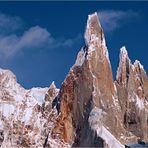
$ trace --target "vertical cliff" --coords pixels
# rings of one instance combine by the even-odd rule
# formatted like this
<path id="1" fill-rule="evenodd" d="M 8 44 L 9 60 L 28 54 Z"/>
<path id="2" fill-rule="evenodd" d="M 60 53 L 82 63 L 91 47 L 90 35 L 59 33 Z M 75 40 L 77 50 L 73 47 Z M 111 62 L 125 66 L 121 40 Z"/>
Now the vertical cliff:
<path id="1" fill-rule="evenodd" d="M 144 131 L 147 130 L 147 101 L 143 102 L 146 100 L 147 91 L 147 76 L 139 62 L 137 62 L 132 65 L 128 57 L 127 51 L 124 47 L 121 49 L 119 67 L 117 73 L 117 79 L 114 83 L 112 75 L 112 71 L 107 48 L 106 46 L 104 34 L 96 13 L 88 16 L 85 34 L 85 39 L 86 45 L 82 48 L 78 54 L 76 62 L 70 71 L 63 83 L 60 90 L 58 97 L 60 103 L 59 108 L 59 112 L 60 114 L 57 122 L 52 132 L 53 136 L 57 134 L 60 136 L 58 137 L 71 144 L 73 143 L 73 146 L 99 146 L 106 145 L 109 147 L 123 147 L 122 144 L 136 142 L 138 137 L 144 138 L 146 141 L 147 133 Z M 136 122 L 136 127 L 130 126 L 131 125 L 129 120 L 135 119 L 134 114 L 139 121 L 131 121 L 132 122 Z M 134 102 L 135 106 L 132 109 L 132 104 L 129 104 L 131 97 L 135 97 L 136 102 Z M 143 130 L 143 132 L 139 131 Z"/>
<path id="2" fill-rule="evenodd" d="M 127 51 L 125 47 L 120 48 L 119 64 L 115 81 L 113 80 L 111 64 L 109 58 L 108 50 L 106 45 L 104 33 L 97 15 L 97 12 L 88 16 L 84 37 L 85 39 L 85 44 L 81 49 L 77 56 L 76 62 L 71 68 L 68 74 L 62 84 L 60 90 L 58 90 L 53 82 L 49 88 L 34 88 L 27 90 L 17 83 L 16 78 L 13 73 L 8 70 L 0 69 L 0 147 L 51 147 L 98 147 L 123 148 L 125 144 L 136 142 L 139 138 L 148 143 L 148 77 L 142 65 L 136 60 L 133 64 L 129 59 Z"/>
<path id="3" fill-rule="evenodd" d="M 148 140 L 148 91 L 148 80 L 146 72 L 145 72 L 143 67 L 137 59 L 133 64 L 132 64 L 129 58 L 126 50 L 125 47 L 121 48 L 120 57 L 119 67 L 118 68 L 116 82 L 115 82 L 117 87 L 118 97 L 121 103 L 122 111 L 122 120 L 126 129 L 127 130 L 132 132 L 133 134 L 147 142 Z"/>

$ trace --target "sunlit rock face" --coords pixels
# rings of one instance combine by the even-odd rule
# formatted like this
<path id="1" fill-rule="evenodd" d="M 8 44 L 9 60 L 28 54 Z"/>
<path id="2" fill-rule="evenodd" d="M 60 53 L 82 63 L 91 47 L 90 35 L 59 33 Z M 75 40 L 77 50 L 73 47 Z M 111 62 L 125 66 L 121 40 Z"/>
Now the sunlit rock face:
<path id="1" fill-rule="evenodd" d="M 52 108 L 52 102 L 58 92 L 58 90 L 55 86 L 53 82 L 49 88 L 33 88 L 29 90 L 25 90 L 22 86 L 17 83 L 16 78 L 13 73 L 8 70 L 6 70 L 0 69 L 0 124 L 0 143 L 1 147 L 7 148 L 14 147 L 42 147 L 45 142 L 45 140 L 50 132 L 53 126 L 54 122 L 53 120 L 55 119 L 57 115 L 57 111 L 53 109 Z"/>
<path id="2" fill-rule="evenodd" d="M 146 142 L 148 142 L 148 79 L 143 67 L 137 59 L 132 65 L 125 47 L 122 47 L 120 51 L 119 64 L 115 81 L 113 80 L 112 71 L 104 34 L 96 12 L 88 16 L 84 39 L 85 37 L 85 44 L 81 49 L 77 56 L 76 62 L 71 68 L 68 74 L 62 84 L 60 90 L 58 90 L 53 82 L 49 88 L 34 88 L 27 90 L 18 84 L 16 78 L 13 73 L 8 70 L 0 69 L 0 146 L 5 148 L 6 147 L 53 147 L 99 147 L 120 148 L 124 147 L 124 144 L 135 143 L 140 138 Z"/>
<path id="3" fill-rule="evenodd" d="M 94 146 L 115 147 L 124 147 L 123 145 L 126 143 L 131 143 L 136 142 L 139 137 L 147 142 L 147 129 L 148 125 L 147 120 L 147 92 L 148 87 L 147 82 L 147 76 L 145 72 L 140 63 L 136 61 L 134 64 L 131 64 L 125 47 L 121 49 L 119 66 L 117 72 L 117 80 L 113 82 L 112 71 L 111 66 L 105 41 L 104 34 L 96 13 L 88 16 L 85 34 L 85 39 L 86 45 L 82 48 L 78 54 L 76 62 L 70 70 L 70 71 L 63 83 L 59 92 L 58 97 L 60 103 L 59 108 L 59 116 L 51 135 L 58 135 L 59 139 L 64 139 L 64 141 L 74 146 Z"/>
<path id="4" fill-rule="evenodd" d="M 137 59 L 133 64 L 132 64 L 128 57 L 125 47 L 123 47 L 122 49 L 121 47 L 120 57 L 119 68 L 118 66 L 116 85 L 117 87 L 118 97 L 121 103 L 122 111 L 122 119 L 124 123 L 124 125 L 127 130 L 132 132 L 133 134 L 147 142 L 148 142 L 148 79 L 143 67 Z"/>

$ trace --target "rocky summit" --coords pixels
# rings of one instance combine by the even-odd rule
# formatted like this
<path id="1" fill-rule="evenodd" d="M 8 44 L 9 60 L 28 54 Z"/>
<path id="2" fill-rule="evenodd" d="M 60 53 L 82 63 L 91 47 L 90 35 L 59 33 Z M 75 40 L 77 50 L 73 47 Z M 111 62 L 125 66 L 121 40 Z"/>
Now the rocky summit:
<path id="1" fill-rule="evenodd" d="M 27 90 L 17 83 L 15 75 L 9 70 L 0 69 L 0 146 L 4 148 L 21 147 L 45 147 L 49 148 L 64 147 L 96 147 L 123 148 L 126 144 L 137 143 L 138 138 L 148 144 L 148 77 L 143 67 L 139 61 L 132 63 L 128 56 L 127 51 L 125 47 L 120 48 L 119 65 L 117 71 L 116 80 L 113 80 L 112 70 L 107 47 L 106 46 L 105 37 L 97 13 L 95 13 L 88 16 L 84 38 L 85 38 L 85 44 L 81 49 L 77 56 L 76 62 L 71 68 L 63 83 L 61 84 L 61 88 L 58 90 L 53 82 L 49 88 L 34 88 Z"/>

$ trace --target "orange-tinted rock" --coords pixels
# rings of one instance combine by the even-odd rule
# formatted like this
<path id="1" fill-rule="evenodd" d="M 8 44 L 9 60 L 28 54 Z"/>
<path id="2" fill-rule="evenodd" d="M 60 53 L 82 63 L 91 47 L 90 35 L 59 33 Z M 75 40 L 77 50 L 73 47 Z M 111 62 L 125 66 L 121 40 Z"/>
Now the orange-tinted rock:
<path id="1" fill-rule="evenodd" d="M 127 52 L 125 48 L 124 49 L 122 48 L 121 50 L 119 68 L 118 67 L 117 78 L 117 82 L 116 84 L 118 92 L 118 96 L 119 100 L 123 100 L 120 102 L 125 102 L 121 104 L 122 108 L 123 116 L 122 116 L 126 130 L 131 131 L 133 134 L 142 139 L 146 142 L 148 141 L 148 104 L 147 100 L 148 96 L 147 97 L 148 83 L 148 79 L 146 73 L 143 68 L 139 61 L 136 60 L 134 64 L 131 63 L 128 57 Z M 123 49 L 125 54 L 123 54 Z"/>
<path id="2" fill-rule="evenodd" d="M 59 96 L 60 105 L 59 116 L 55 126 L 52 132 L 54 136 L 57 134 L 59 138 L 64 139 L 64 141 L 71 144 L 74 140 L 74 146 L 94 146 L 95 137 L 91 135 L 92 131 L 96 132 L 95 130 L 99 129 L 99 126 L 102 127 L 103 126 L 118 140 L 122 143 L 136 142 L 136 136 L 128 131 L 125 127 L 124 120 L 124 112 L 126 111 L 127 105 L 126 101 L 125 101 L 120 99 L 120 90 L 116 88 L 112 76 L 112 71 L 108 55 L 108 51 L 105 42 L 103 31 L 100 24 L 98 19 L 97 14 L 93 14 L 88 17 L 85 36 L 86 42 L 86 46 L 84 46 L 78 54 L 77 59 L 75 65 L 71 69 L 65 80 L 62 85 L 58 96 Z M 95 114 L 96 113 L 91 113 L 94 108 L 98 108 L 103 113 L 102 118 L 100 123 L 96 129 L 96 125 L 90 125 L 88 118 L 90 117 L 90 113 Z M 117 81 L 125 86 L 128 69 L 123 67 L 123 69 L 119 73 L 123 74 L 120 80 Z M 123 93 L 125 100 L 126 100 L 127 91 L 123 89 L 121 85 L 121 97 Z M 105 137 L 101 137 L 103 141 L 108 145 L 107 139 L 103 139 Z M 122 62 L 127 58 L 123 57 Z M 114 139 L 114 143 L 118 143 Z M 126 62 L 123 64 L 126 65 Z"/>
<path id="3" fill-rule="evenodd" d="M 1 117 L 0 124 L 0 145 L 3 147 L 56 147 L 98 147 L 123 148 L 125 144 L 136 142 L 139 137 L 146 142 L 148 142 L 148 77 L 142 65 L 137 60 L 133 65 L 130 61 L 125 47 L 121 49 L 119 65 L 117 72 L 116 81 L 113 81 L 112 70 L 105 41 L 104 34 L 96 13 L 88 16 L 87 24 L 85 34 L 85 41 L 86 45 L 82 47 L 73 66 L 62 84 L 60 90 L 58 90 L 53 82 L 48 90 L 45 88 L 33 88 L 27 91 L 16 82 L 16 77 L 8 70 L 0 70 L 0 84 L 1 88 L 0 93 L 0 113 Z M 9 107 L 9 113 L 7 110 Z"/>

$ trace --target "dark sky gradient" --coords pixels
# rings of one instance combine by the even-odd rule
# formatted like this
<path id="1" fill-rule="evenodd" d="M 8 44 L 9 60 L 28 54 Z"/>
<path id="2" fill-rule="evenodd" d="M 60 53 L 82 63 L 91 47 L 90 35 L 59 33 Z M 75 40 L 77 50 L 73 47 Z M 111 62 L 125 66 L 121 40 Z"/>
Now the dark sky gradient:
<path id="1" fill-rule="evenodd" d="M 97 2 L 92 2 L 0 2 L 0 12 L 9 16 L 19 16 L 23 21 L 23 27 L 19 30 L 14 33 L 20 35 L 26 30 L 32 27 L 37 25 L 48 30 L 52 35 L 56 39 L 73 39 L 75 43 L 70 46 L 63 46 L 55 48 L 50 47 L 34 49 L 31 48 L 23 51 L 24 52 L 20 54 L 16 54 L 13 58 L 0 60 L 0 67 L 5 68 L 12 70 L 17 77 L 18 81 L 26 88 L 29 88 L 39 86 L 43 87 L 47 86 L 48 87 L 53 80 L 56 84 L 59 88 L 70 68 L 74 63 L 78 52 L 84 44 L 83 34 L 84 34 L 87 19 L 87 15 L 96 11 L 106 10 L 123 11 L 133 11 L 139 14 L 139 18 L 137 19 L 134 18 L 129 21 L 126 17 L 121 22 L 121 27 L 116 29 L 111 32 L 105 32 L 106 40 L 114 75 L 115 76 L 119 58 L 119 50 L 122 46 L 126 46 L 130 59 L 134 62 L 137 58 L 143 64 L 146 71 L 148 70 L 148 64 L 147 60 L 148 56 L 148 2 Z"/>

